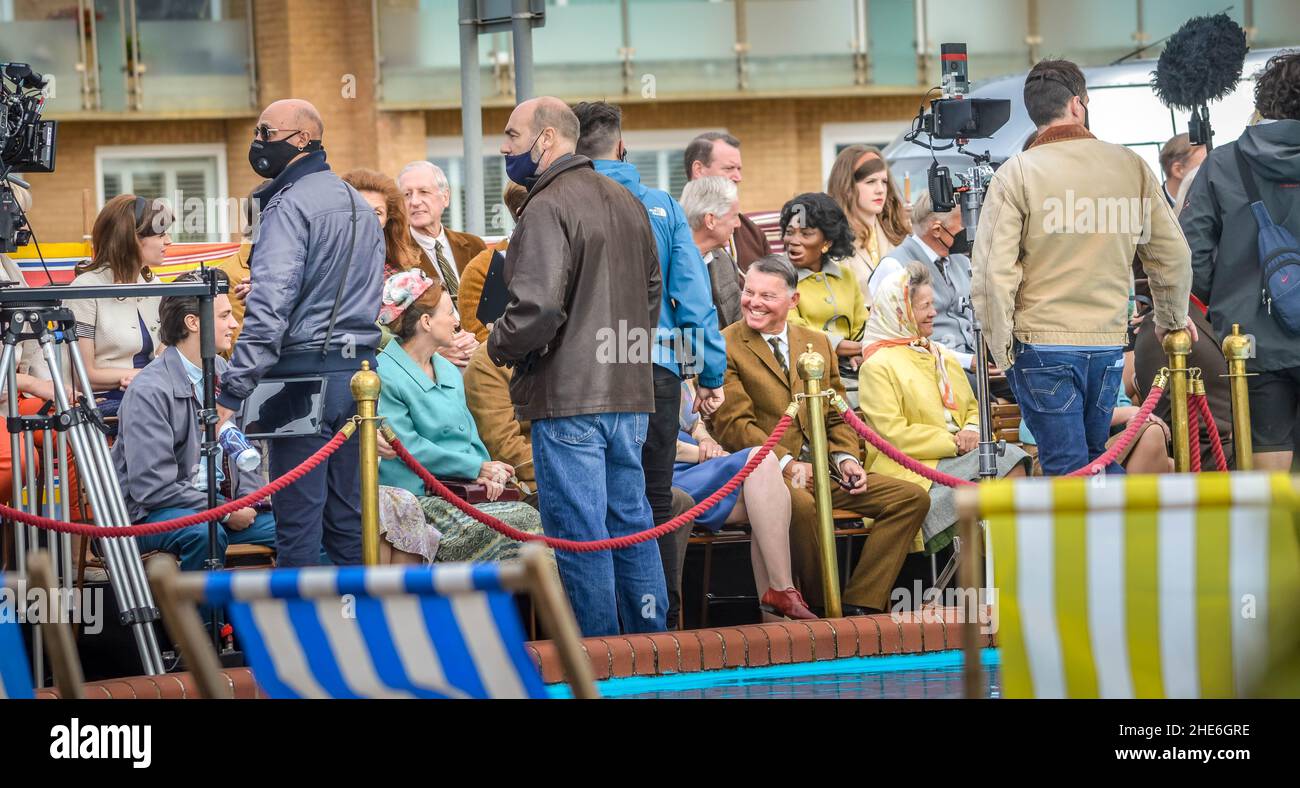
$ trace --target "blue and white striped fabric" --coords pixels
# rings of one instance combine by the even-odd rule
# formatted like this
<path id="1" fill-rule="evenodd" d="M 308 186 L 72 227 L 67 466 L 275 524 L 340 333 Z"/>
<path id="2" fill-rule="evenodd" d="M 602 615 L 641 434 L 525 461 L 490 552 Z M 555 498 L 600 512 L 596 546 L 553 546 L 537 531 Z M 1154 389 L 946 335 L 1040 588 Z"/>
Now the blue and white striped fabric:
<path id="1" fill-rule="evenodd" d="M 331 567 L 210 573 L 205 580 L 206 604 L 225 605 L 258 683 L 270 697 L 282 698 L 547 698 L 539 673 L 524 649 L 524 632 L 512 597 L 501 585 L 499 564 L 449 564 L 438 566 Z"/>
<path id="2" fill-rule="evenodd" d="M 15 595 L 11 595 L 6 591 L 0 599 L 0 699 L 29 699 L 33 697 L 33 684 L 29 668 L 27 654 L 17 619 L 19 606 L 25 603 Z M 0 589 L 11 589 L 16 587 L 5 582 L 10 579 L 0 574 Z"/>

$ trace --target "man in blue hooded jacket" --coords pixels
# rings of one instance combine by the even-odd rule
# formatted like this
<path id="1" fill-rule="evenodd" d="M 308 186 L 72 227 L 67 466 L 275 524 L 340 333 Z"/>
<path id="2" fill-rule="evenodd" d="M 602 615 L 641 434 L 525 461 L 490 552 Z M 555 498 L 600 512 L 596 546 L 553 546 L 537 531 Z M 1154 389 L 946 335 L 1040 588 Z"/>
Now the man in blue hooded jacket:
<path id="1" fill-rule="evenodd" d="M 620 107 L 604 102 L 583 102 L 572 107 L 582 126 L 576 152 L 593 160 L 596 171 L 624 186 L 645 205 L 656 241 L 663 285 L 657 332 L 651 351 L 654 368 L 655 403 L 642 453 L 647 495 L 656 526 L 670 519 L 672 508 L 672 480 L 680 415 L 682 378 L 697 374 L 696 410 L 710 416 L 722 403 L 726 358 L 725 344 L 719 331 L 707 267 L 700 254 L 680 204 L 667 192 L 644 185 L 635 166 L 626 162 L 627 150 L 622 140 Z M 670 599 L 669 624 L 670 628 L 678 605 L 674 592 L 690 530 L 684 527 L 659 539 Z"/>

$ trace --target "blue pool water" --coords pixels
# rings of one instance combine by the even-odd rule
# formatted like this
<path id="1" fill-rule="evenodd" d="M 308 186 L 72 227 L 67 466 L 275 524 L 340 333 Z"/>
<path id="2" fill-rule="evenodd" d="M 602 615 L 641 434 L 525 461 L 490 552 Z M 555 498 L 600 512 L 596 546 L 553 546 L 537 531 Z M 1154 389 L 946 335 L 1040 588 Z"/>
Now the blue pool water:
<path id="1" fill-rule="evenodd" d="M 608 698 L 676 699 L 789 698 L 827 699 L 906 698 L 964 698 L 962 654 L 959 650 L 940 653 L 849 658 L 831 661 L 644 677 L 617 678 L 596 682 L 601 695 Z M 986 697 L 997 697 L 999 693 L 999 655 L 995 649 L 985 649 L 981 657 Z M 551 685 L 548 690 L 554 698 L 572 697 L 567 685 Z"/>

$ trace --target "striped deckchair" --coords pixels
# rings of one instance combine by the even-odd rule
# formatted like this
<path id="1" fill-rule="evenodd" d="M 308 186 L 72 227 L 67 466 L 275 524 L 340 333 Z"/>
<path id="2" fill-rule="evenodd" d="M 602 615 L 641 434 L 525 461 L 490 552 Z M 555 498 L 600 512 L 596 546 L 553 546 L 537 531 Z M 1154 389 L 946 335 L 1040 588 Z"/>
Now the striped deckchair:
<path id="1" fill-rule="evenodd" d="M 56 589 L 50 558 L 44 551 L 35 551 L 27 557 L 30 585 L 19 576 L 11 574 L 0 574 L 0 699 L 31 699 L 34 695 L 28 656 L 18 622 L 19 610 L 26 609 L 28 588 Z M 83 676 L 69 623 L 47 608 L 42 614 L 41 631 L 47 645 L 57 687 L 62 698 L 79 699 L 83 697 Z M 48 601 L 56 596 L 47 592 L 44 598 Z"/>
<path id="2" fill-rule="evenodd" d="M 182 650 L 204 697 L 230 697 L 229 683 L 219 676 L 220 665 L 194 605 L 225 605 L 252 672 L 265 693 L 276 698 L 543 698 L 548 696 L 537 669 L 524 648 L 524 632 L 511 592 L 531 592 L 544 627 L 553 635 L 575 697 L 596 697 L 590 665 L 578 641 L 577 626 L 545 553 L 526 545 L 520 561 L 491 564 L 437 564 L 428 566 L 330 567 L 181 574 L 173 561 L 150 561 L 149 576 L 170 634 Z"/>
<path id="3" fill-rule="evenodd" d="M 995 596 L 994 607 L 1005 697 L 1193 698 L 1246 696 L 1300 641 L 1300 493 L 1286 474 L 1206 473 L 1181 475 L 1003 480 L 962 495 L 964 515 L 976 504 L 990 531 Z"/>

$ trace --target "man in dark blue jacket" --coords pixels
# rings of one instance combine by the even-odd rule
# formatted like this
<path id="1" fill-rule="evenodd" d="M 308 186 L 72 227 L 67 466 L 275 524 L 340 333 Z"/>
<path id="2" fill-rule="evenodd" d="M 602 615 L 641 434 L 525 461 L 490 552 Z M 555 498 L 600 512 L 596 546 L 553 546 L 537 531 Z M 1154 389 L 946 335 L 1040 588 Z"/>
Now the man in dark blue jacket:
<path id="1" fill-rule="evenodd" d="M 710 416 L 723 402 L 722 386 L 727 364 L 725 344 L 719 331 L 708 270 L 700 254 L 680 204 L 665 191 L 644 186 L 636 167 L 626 162 L 627 151 L 621 135 L 621 110 L 617 105 L 599 102 L 582 102 L 573 107 L 582 127 L 576 153 L 592 158 L 596 171 L 627 188 L 646 208 L 655 237 L 663 285 L 657 332 L 650 356 L 654 363 L 655 411 L 651 417 L 642 454 L 647 493 L 656 526 L 672 518 L 672 481 L 679 428 L 682 378 L 698 375 L 697 410 Z M 670 600 L 667 625 L 672 626 L 678 606 L 674 590 L 690 529 L 684 527 L 659 539 L 668 585 Z"/>
<path id="2" fill-rule="evenodd" d="M 271 103 L 261 115 L 248 158 L 255 172 L 272 181 L 253 194 L 262 215 L 250 262 L 252 287 L 246 299 L 245 320 L 217 402 L 219 423 L 230 417 L 264 380 L 309 377 L 324 379 L 324 389 L 319 398 L 319 432 L 270 440 L 269 472 L 273 479 L 291 470 L 324 445 L 355 413 L 349 380 L 366 360 L 373 370 L 380 332 L 376 324 L 381 298 L 384 254 L 383 232 L 363 198 L 331 171 L 320 143 L 324 126 L 314 107 L 306 101 L 291 99 Z M 350 440 L 310 473 L 272 498 L 277 515 L 277 562 L 282 567 L 318 564 L 322 546 L 333 564 L 361 564 L 360 480 L 358 442 Z M 317 401 L 291 403 L 305 412 Z"/>

